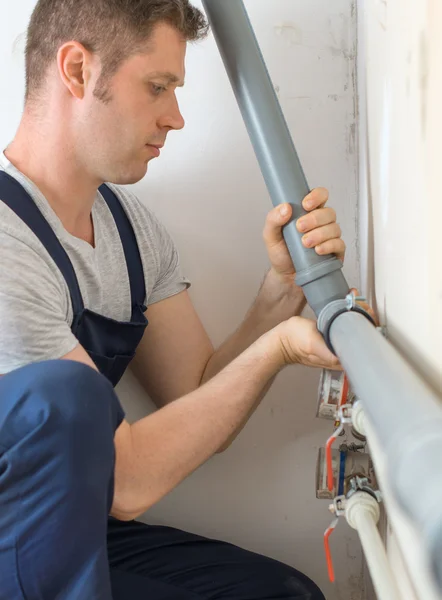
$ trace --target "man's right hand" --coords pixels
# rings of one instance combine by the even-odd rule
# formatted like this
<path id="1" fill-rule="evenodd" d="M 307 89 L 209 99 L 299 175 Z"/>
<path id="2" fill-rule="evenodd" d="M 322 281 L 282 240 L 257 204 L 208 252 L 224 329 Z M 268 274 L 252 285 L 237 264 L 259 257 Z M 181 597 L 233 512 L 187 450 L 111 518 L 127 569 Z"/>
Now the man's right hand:
<path id="1" fill-rule="evenodd" d="M 280 324 L 263 337 L 263 342 L 267 335 L 269 338 L 267 343 L 270 343 L 274 351 L 280 353 L 280 357 L 283 365 L 298 364 L 314 367 L 338 370 L 342 368 L 337 357 L 328 349 L 321 335 L 317 329 L 316 322 L 312 320 L 296 316 Z"/>

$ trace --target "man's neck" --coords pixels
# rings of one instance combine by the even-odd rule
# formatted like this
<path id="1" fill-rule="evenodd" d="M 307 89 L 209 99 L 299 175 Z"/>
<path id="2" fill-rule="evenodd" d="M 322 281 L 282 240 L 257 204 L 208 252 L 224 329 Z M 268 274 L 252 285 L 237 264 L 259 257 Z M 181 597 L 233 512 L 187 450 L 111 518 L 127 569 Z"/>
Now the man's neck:
<path id="1" fill-rule="evenodd" d="M 68 232 L 77 237 L 84 239 L 93 245 L 93 228 L 91 216 L 92 207 L 96 197 L 97 189 L 102 183 L 89 175 L 81 165 L 76 157 L 74 148 L 58 128 L 40 128 L 24 116 L 16 136 L 5 152 L 7 159 L 37 186 L 61 221 Z"/>

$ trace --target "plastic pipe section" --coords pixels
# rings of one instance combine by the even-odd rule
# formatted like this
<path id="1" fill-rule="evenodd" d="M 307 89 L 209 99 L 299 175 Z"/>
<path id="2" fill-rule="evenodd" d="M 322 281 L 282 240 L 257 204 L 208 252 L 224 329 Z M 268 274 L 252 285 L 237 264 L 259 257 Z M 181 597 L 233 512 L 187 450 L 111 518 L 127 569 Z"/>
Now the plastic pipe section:
<path id="1" fill-rule="evenodd" d="M 391 569 L 384 546 L 377 528 L 377 524 L 380 516 L 380 509 L 377 500 L 365 492 L 357 492 L 347 500 L 345 515 L 349 525 L 358 532 L 364 552 L 378 600 L 400 600 L 400 595 L 394 578 Z"/>
<path id="2" fill-rule="evenodd" d="M 373 428 L 386 459 L 388 480 L 396 500 L 421 532 L 428 550 L 434 575 L 442 592 L 442 406 L 439 398 L 390 344 L 371 325 L 364 316 L 350 311 L 335 318 L 330 329 L 330 340 L 363 406 L 366 417 Z"/>
<path id="3" fill-rule="evenodd" d="M 331 301 L 344 298 L 348 293 L 349 287 L 343 275 L 341 261 L 333 255 L 319 257 L 313 249 L 307 249 L 302 245 L 301 235 L 296 228 L 296 220 L 306 213 L 302 207 L 302 200 L 310 191 L 293 142 L 242 0 L 203 0 L 203 4 L 210 23 L 247 128 L 274 206 L 290 202 L 294 215 L 284 229 L 284 236 L 297 272 L 296 283 L 302 287 L 308 302 L 317 315 Z"/>

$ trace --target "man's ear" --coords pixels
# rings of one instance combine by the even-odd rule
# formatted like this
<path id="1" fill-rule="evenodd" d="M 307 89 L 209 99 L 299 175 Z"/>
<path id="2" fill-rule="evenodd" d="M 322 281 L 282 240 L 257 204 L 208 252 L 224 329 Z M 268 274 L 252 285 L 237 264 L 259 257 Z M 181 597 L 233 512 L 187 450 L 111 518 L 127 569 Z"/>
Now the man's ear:
<path id="1" fill-rule="evenodd" d="M 81 44 L 73 40 L 62 45 L 57 54 L 57 66 L 60 77 L 64 85 L 75 98 L 80 99 L 84 97 L 87 85 L 91 79 L 91 53 Z"/>

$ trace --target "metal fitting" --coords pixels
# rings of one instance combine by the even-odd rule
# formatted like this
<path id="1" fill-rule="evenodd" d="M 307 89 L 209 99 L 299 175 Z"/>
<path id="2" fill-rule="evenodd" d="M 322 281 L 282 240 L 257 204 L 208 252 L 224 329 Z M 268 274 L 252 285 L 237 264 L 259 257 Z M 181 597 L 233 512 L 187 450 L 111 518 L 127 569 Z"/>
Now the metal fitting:
<path id="1" fill-rule="evenodd" d="M 357 492 L 365 492 L 374 498 L 378 503 L 382 502 L 382 493 L 378 490 L 374 490 L 367 478 L 363 478 L 356 476 L 349 481 L 350 489 L 345 498 L 349 499 Z"/>
<path id="2" fill-rule="evenodd" d="M 330 512 L 337 517 L 339 517 L 345 514 L 346 506 L 346 502 L 347 500 L 345 495 L 340 495 L 342 496 L 338 496 L 333 499 L 333 503 L 329 505 L 329 512 Z"/>
<path id="3" fill-rule="evenodd" d="M 354 310 L 355 307 L 359 301 L 364 302 L 366 302 L 366 298 L 362 296 L 355 296 L 354 292 L 350 292 L 346 297 L 347 310 Z"/>
<path id="4" fill-rule="evenodd" d="M 330 330 L 335 319 L 341 315 L 350 311 L 359 313 L 366 317 L 375 327 L 376 325 L 371 315 L 358 305 L 356 300 L 363 297 L 356 297 L 351 293 L 349 293 L 344 300 L 336 300 L 328 304 L 320 313 L 318 317 L 317 324 L 318 329 L 323 335 L 325 343 L 332 352 L 335 353 L 330 339 Z"/>

